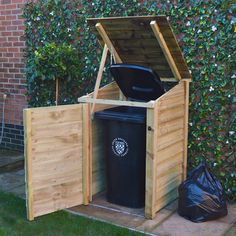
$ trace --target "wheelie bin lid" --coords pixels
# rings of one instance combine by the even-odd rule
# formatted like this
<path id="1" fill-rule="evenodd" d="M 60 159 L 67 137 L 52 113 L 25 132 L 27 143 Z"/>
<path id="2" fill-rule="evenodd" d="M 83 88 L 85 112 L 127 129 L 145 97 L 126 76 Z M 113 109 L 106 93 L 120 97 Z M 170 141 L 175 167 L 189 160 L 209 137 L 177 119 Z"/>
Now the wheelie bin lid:
<path id="1" fill-rule="evenodd" d="M 165 93 L 164 88 L 158 75 L 155 71 L 150 68 L 138 65 L 128 64 L 114 64 L 110 66 L 110 71 L 114 79 L 125 96 L 131 100 L 138 101 L 143 101 L 147 102 L 151 100 L 155 100 L 159 97 Z"/>

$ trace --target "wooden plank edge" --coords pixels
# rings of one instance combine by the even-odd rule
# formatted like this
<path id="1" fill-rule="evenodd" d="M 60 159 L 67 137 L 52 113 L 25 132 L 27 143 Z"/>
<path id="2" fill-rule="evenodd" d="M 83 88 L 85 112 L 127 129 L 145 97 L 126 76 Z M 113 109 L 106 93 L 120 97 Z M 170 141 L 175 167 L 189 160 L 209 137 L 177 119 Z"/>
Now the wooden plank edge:
<path id="1" fill-rule="evenodd" d="M 181 76 L 176 65 L 174 60 L 170 52 L 163 36 L 158 25 L 157 25 L 156 21 L 151 21 L 150 25 L 152 29 L 154 34 L 158 41 L 160 46 L 161 47 L 164 54 L 168 63 L 173 74 L 176 79 L 181 80 Z"/>
<path id="2" fill-rule="evenodd" d="M 108 48 L 106 44 L 105 43 L 104 47 L 101 60 L 100 63 L 100 64 L 98 72 L 95 86 L 93 96 L 94 102 L 92 103 L 91 114 L 92 116 L 93 114 L 93 112 L 95 108 L 95 103 L 96 105 L 95 101 L 97 97 L 98 93 L 98 92 L 102 78 L 105 65 L 107 57 L 108 52 Z"/>
<path id="3" fill-rule="evenodd" d="M 188 128 L 189 110 L 189 82 L 187 81 L 185 81 L 183 82 L 185 86 L 184 85 L 185 93 L 185 108 L 184 125 L 184 152 L 183 169 L 183 181 L 186 179 L 187 175 L 187 165 L 188 145 Z"/>
<path id="4" fill-rule="evenodd" d="M 32 157 L 31 153 L 32 149 L 31 140 L 31 109 L 24 109 L 23 113 L 24 131 L 24 147 L 25 167 L 25 180 L 26 188 L 25 186 L 26 196 L 26 205 L 27 215 L 27 219 L 31 221 L 34 220 L 33 201 L 33 195 L 32 176 Z"/>
<path id="5" fill-rule="evenodd" d="M 154 104 L 154 109 L 148 109 L 147 112 L 147 124 L 146 147 L 147 147 L 146 154 L 146 176 L 145 203 L 145 217 L 148 219 L 153 219 L 155 216 L 155 197 L 156 193 L 155 190 L 156 172 L 154 168 L 155 168 L 157 159 L 155 155 L 156 155 L 155 150 L 156 137 L 155 132 L 157 131 L 156 126 L 157 126 L 156 121 L 157 121 L 156 116 L 158 111 L 157 104 Z"/>
<path id="6" fill-rule="evenodd" d="M 116 63 L 122 63 L 122 61 L 116 50 L 108 36 L 106 32 L 101 23 L 97 23 L 95 26 L 98 32 L 102 38 L 104 42 L 107 46 L 111 54 L 115 56 L 114 57 L 116 61 Z"/>
<path id="7" fill-rule="evenodd" d="M 98 104 L 111 105 L 122 106 L 137 107 L 150 108 L 154 108 L 154 101 L 144 102 L 125 101 L 116 100 L 102 99 L 101 99 L 95 99 L 95 102 Z M 85 103 L 93 103 L 94 99 L 89 97 L 80 97 L 79 99 L 78 97 L 78 102 Z"/>
<path id="8" fill-rule="evenodd" d="M 83 135 L 82 156 L 83 154 L 82 165 L 82 176 L 83 182 L 82 180 L 83 198 L 83 203 L 84 205 L 88 205 L 89 203 L 90 188 L 89 187 L 90 183 L 89 178 L 89 173 L 90 161 L 89 163 L 90 155 L 89 157 L 90 153 L 90 110 L 89 108 L 90 104 L 83 104 L 82 106 L 83 112 L 82 117 L 83 115 L 83 127 L 82 131 Z"/>

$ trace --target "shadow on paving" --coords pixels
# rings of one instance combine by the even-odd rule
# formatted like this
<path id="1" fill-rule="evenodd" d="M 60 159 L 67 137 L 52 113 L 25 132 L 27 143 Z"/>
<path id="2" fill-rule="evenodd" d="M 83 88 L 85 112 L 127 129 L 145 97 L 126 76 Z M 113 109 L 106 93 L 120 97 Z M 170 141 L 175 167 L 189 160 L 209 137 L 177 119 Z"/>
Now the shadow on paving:
<path id="1" fill-rule="evenodd" d="M 13 151 L 5 149 L 0 149 L 0 174 L 12 171 L 23 169 L 24 165 L 24 157 L 23 153 L 15 151 Z"/>

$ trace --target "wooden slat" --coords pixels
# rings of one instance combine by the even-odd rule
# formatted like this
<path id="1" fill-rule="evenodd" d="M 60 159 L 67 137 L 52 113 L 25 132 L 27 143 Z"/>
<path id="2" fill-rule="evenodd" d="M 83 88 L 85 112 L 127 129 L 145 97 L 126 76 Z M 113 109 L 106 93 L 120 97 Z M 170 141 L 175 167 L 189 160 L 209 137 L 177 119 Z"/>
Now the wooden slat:
<path id="1" fill-rule="evenodd" d="M 34 215 L 40 216 L 51 212 L 50 208 L 51 209 L 53 209 L 58 210 L 71 207 L 71 205 L 77 205 L 81 204 L 82 198 L 82 189 L 75 188 L 74 186 L 82 185 L 80 184 L 82 183 L 73 182 L 73 187 L 70 182 L 70 184 L 64 184 L 63 186 L 59 185 L 53 187 L 49 189 L 40 189 L 36 191 L 34 197 L 39 197 L 37 198 L 41 200 L 36 201 L 34 212 Z M 67 199 L 67 201 L 64 200 Z"/>
<path id="2" fill-rule="evenodd" d="M 156 171 L 158 174 L 159 175 L 163 174 L 161 173 L 166 173 L 170 168 L 174 167 L 183 163 L 183 152 L 179 152 L 179 153 L 175 155 L 168 158 L 169 159 L 165 158 L 165 161 L 160 162 L 156 163 Z"/>
<path id="3" fill-rule="evenodd" d="M 90 104 L 84 104 L 83 107 L 83 152 L 83 160 L 82 165 L 83 163 L 83 202 L 86 206 L 89 202 L 89 200 L 91 196 L 90 187 L 91 182 L 90 178 L 91 176 L 90 175 L 91 147 L 91 118 L 90 116 L 91 112 L 91 108 Z"/>
<path id="4" fill-rule="evenodd" d="M 95 99 L 97 98 L 98 92 L 102 78 L 103 73 L 107 57 L 108 52 L 108 48 L 106 44 L 105 43 L 104 47 L 101 60 L 99 68 L 97 77 L 95 86 L 93 96 L 94 101 L 92 105 L 91 112 L 91 114 L 93 114 L 95 106 Z"/>
<path id="5" fill-rule="evenodd" d="M 135 25 L 139 27 L 139 26 L 145 28 L 152 20 L 156 20 L 161 25 L 168 25 L 168 23 L 166 19 L 166 16 L 131 16 L 127 17 L 115 17 L 97 18 L 89 18 L 88 21 L 91 25 L 93 25 L 97 22 L 100 22 L 105 25 L 108 26 L 110 25 L 113 28 L 117 26 L 118 25 L 120 25 L 120 27 L 124 26 L 133 28 Z"/>
<path id="6" fill-rule="evenodd" d="M 183 182 L 186 178 L 187 174 L 187 165 L 188 143 L 188 123 L 189 105 L 189 83 L 188 81 L 184 81 L 185 93 L 185 107 L 184 124 L 184 154 L 183 171 Z"/>
<path id="7" fill-rule="evenodd" d="M 184 93 L 181 92 L 181 93 L 174 96 L 173 95 L 168 99 L 164 99 L 160 101 L 160 109 L 161 111 L 174 108 L 181 106 L 185 104 Z"/>
<path id="8" fill-rule="evenodd" d="M 64 130 L 67 130 L 67 134 L 69 135 L 74 134 L 78 132 L 78 130 L 82 131 L 81 128 L 81 122 L 76 121 L 72 121 L 72 122 L 57 124 L 49 124 L 41 125 L 35 124 L 32 128 L 32 136 L 34 137 L 35 135 L 46 138 L 52 138 L 50 137 L 60 136 L 64 135 Z M 54 128 L 55 131 L 52 133 L 50 129 L 50 128 Z"/>
<path id="9" fill-rule="evenodd" d="M 100 192 L 105 190 L 105 184 L 106 186 L 105 177 L 105 149 L 104 127 L 101 121 L 96 119 L 95 118 L 92 122 L 92 160 L 91 169 L 92 167 L 91 173 L 92 177 L 91 186 L 91 191 L 92 195 L 94 195 Z"/>
<path id="10" fill-rule="evenodd" d="M 176 66 L 175 62 L 170 52 L 163 36 L 161 32 L 160 33 L 160 29 L 157 24 L 156 21 L 152 21 L 150 24 L 155 35 L 162 49 L 168 63 L 171 69 L 171 70 L 175 77 L 176 78 L 179 80 L 181 80 L 181 76 L 179 72 L 177 67 Z"/>
<path id="11" fill-rule="evenodd" d="M 46 188 L 50 189 L 52 187 L 50 186 L 58 185 L 62 185 L 66 183 L 73 182 L 77 180 L 78 180 L 78 171 L 81 171 L 81 168 L 79 169 L 74 170 L 69 173 L 64 172 L 59 175 L 55 176 L 51 175 L 47 175 L 47 179 L 39 177 L 37 175 L 36 179 L 35 177 L 33 183 L 35 187 L 34 186 L 34 190 L 40 189 L 42 188 Z M 77 186 L 78 188 L 82 186 L 82 181 L 81 179 L 80 184 L 81 182 L 81 186 Z M 66 199 L 65 200 L 66 202 Z"/>
<path id="12" fill-rule="evenodd" d="M 116 26 L 116 28 L 109 28 L 109 32 L 107 32 L 107 33 L 109 37 L 112 36 L 112 39 L 115 40 L 126 40 L 134 38 L 138 40 L 141 39 L 151 39 L 156 38 L 149 32 L 151 32 L 151 28 L 149 31 L 145 28 L 145 31 L 141 30 L 141 28 L 137 28 L 135 29 L 130 27 L 127 29 L 124 28 L 124 25 L 120 26 Z M 165 38 L 171 38 L 172 40 L 173 33 L 170 28 L 166 27 L 164 28 L 162 28 L 162 34 L 165 35 Z M 151 22 L 148 22 L 147 27 L 149 27 L 149 23 Z"/>
<path id="13" fill-rule="evenodd" d="M 23 113 L 24 117 L 24 147 L 25 167 L 25 173 L 27 181 L 26 184 L 26 203 L 27 213 L 27 217 L 29 220 L 33 220 L 34 218 L 34 213 L 33 215 L 34 208 L 33 201 L 33 196 L 32 177 L 32 150 L 31 133 L 32 127 L 31 120 L 32 122 L 31 114 L 31 110 L 29 109 L 25 109 Z"/>
<path id="14" fill-rule="evenodd" d="M 157 145 L 156 146 L 156 150 L 160 151 L 161 150 L 166 148 L 177 143 L 178 142 L 182 140 L 184 140 L 183 134 L 184 136 L 184 130 L 182 129 L 180 129 L 165 135 L 161 138 L 159 136 L 159 140 Z"/>
<path id="15" fill-rule="evenodd" d="M 181 105 L 170 109 L 166 109 L 161 111 L 159 119 L 160 124 L 166 122 L 175 120 L 180 118 L 184 116 L 185 109 L 184 105 Z"/>
<path id="16" fill-rule="evenodd" d="M 146 124 L 147 122 L 146 141 L 146 175 L 145 196 L 145 217 L 151 219 L 153 219 L 155 214 L 154 203 L 155 205 L 155 188 L 156 172 L 154 168 L 156 165 L 155 163 L 157 158 L 156 157 L 156 153 L 154 147 L 154 146 L 156 142 L 156 136 L 154 131 L 156 130 L 156 125 L 155 121 L 157 113 L 156 109 L 147 109 L 147 117 Z"/>
<path id="17" fill-rule="evenodd" d="M 119 55 L 116 50 L 111 41 L 107 35 L 106 32 L 103 27 L 101 23 L 97 23 L 96 26 L 96 28 L 101 36 L 104 42 L 107 46 L 111 54 L 114 55 L 116 62 L 117 63 L 122 63 L 122 61 Z"/>
<path id="18" fill-rule="evenodd" d="M 183 140 L 179 140 L 181 141 L 177 142 L 174 144 L 163 149 L 158 151 L 158 155 L 159 155 L 157 160 L 157 164 L 158 163 L 168 160 L 170 158 L 175 157 L 173 156 L 180 154 L 178 153 L 183 153 L 184 149 L 183 148 Z"/>
<path id="19" fill-rule="evenodd" d="M 180 163 L 179 165 L 173 166 L 166 171 L 165 172 L 161 172 L 156 174 L 156 178 L 160 180 L 159 184 L 158 182 L 156 186 L 159 186 L 157 185 L 162 183 L 162 178 L 167 178 L 168 180 L 174 178 L 174 177 L 179 175 L 179 174 L 183 173 L 182 169 L 182 165 Z"/>
<path id="20" fill-rule="evenodd" d="M 184 120 L 181 116 L 180 118 L 163 123 L 160 124 L 159 127 L 157 135 L 159 137 L 161 137 L 166 134 L 169 133 L 173 132 L 180 129 L 184 129 Z"/>
<path id="21" fill-rule="evenodd" d="M 32 139 L 32 147 L 33 145 L 32 151 L 37 153 L 38 152 L 49 152 L 57 149 L 58 150 L 64 150 L 66 146 L 67 149 L 74 148 L 77 144 L 82 138 L 82 135 L 78 133 L 77 134 L 67 135 L 66 136 L 66 132 L 64 136 L 58 136 L 50 138 L 46 138 L 44 139 L 41 137 L 34 136 Z M 79 146 L 82 150 L 82 145 L 78 145 L 78 148 Z"/>
<path id="22" fill-rule="evenodd" d="M 36 108 L 32 108 L 32 125 L 35 126 L 42 126 L 48 124 L 63 123 L 67 123 L 71 122 L 78 121 L 78 117 L 80 117 L 82 116 L 82 112 L 79 108 L 80 105 L 75 105 L 71 106 L 58 106 L 58 109 L 55 108 L 57 107 L 51 107 L 51 109 L 47 107 L 45 107 L 45 109 L 40 108 L 37 110 Z M 67 112 L 67 110 L 70 110 L 70 112 Z"/>
<path id="23" fill-rule="evenodd" d="M 31 157 L 32 155 L 32 160 L 36 166 L 38 163 L 40 166 L 41 162 L 43 164 L 49 164 L 57 161 L 57 160 L 59 161 L 63 159 L 65 160 L 69 159 L 74 158 L 73 154 L 76 153 L 78 153 L 82 151 L 80 146 L 79 148 L 77 144 L 69 149 L 67 147 L 62 149 L 56 150 L 54 149 L 50 151 L 45 152 L 43 149 L 42 152 L 40 152 L 32 151 Z M 53 157 L 57 156 L 57 158 L 56 159 Z"/>
<path id="24" fill-rule="evenodd" d="M 102 104 L 109 105 L 122 106 L 139 107 L 149 108 L 153 108 L 154 106 L 152 101 L 148 102 L 141 102 L 125 101 L 115 100 L 101 99 L 97 99 L 95 100 L 96 104 Z M 78 98 L 78 102 L 91 103 L 93 103 L 94 100 L 92 98 L 85 96 L 86 97 L 82 97 Z"/>

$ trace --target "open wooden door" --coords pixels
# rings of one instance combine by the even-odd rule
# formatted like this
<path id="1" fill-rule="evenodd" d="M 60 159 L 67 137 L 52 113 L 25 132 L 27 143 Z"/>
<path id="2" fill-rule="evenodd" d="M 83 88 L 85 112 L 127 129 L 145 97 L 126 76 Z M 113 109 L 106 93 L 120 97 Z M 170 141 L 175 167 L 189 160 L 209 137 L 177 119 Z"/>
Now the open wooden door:
<path id="1" fill-rule="evenodd" d="M 89 177 L 88 169 L 89 165 L 88 148 L 89 147 L 88 132 L 89 127 L 88 123 L 90 119 L 88 119 L 89 113 L 87 104 L 80 104 L 76 105 L 72 105 L 49 107 L 33 108 L 24 110 L 25 144 L 25 160 L 26 182 L 26 193 L 27 215 L 28 219 L 32 221 L 35 217 L 66 208 L 82 204 L 88 204 L 89 194 L 88 189 Z"/>

